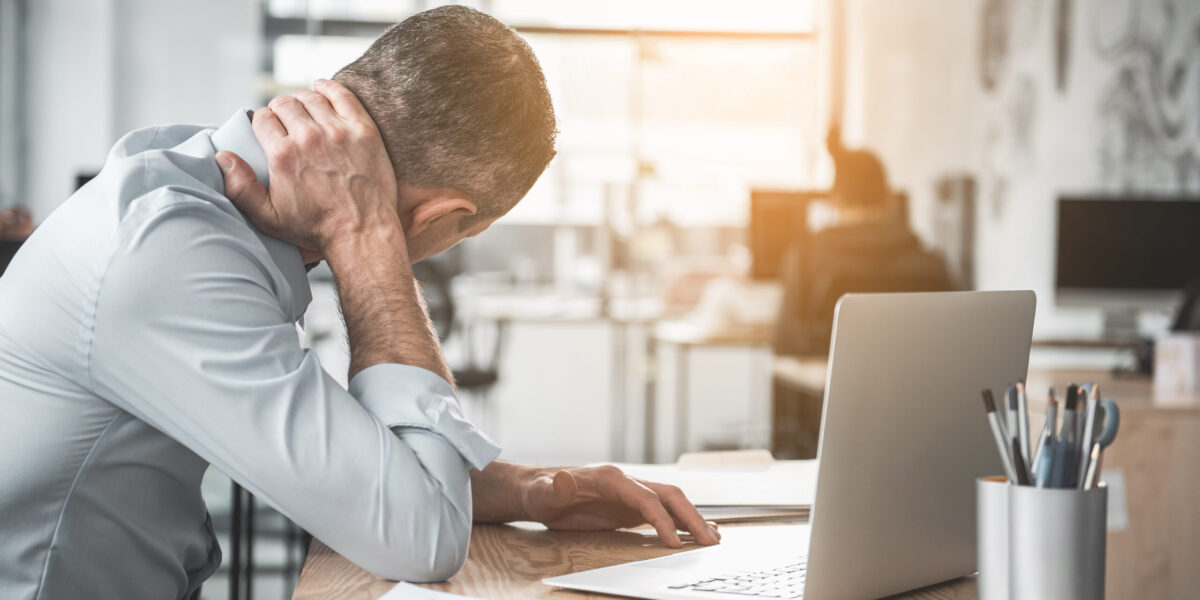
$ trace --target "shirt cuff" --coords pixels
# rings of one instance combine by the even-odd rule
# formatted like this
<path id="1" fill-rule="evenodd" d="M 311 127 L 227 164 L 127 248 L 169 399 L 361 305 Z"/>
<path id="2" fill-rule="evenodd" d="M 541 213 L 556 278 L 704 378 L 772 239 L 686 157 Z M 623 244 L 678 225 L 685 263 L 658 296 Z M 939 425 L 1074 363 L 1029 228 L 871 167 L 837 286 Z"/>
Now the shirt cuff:
<path id="1" fill-rule="evenodd" d="M 389 428 L 404 427 L 424 429 L 437 434 L 446 440 L 475 468 L 481 470 L 499 456 L 500 448 L 463 416 L 453 389 L 446 381 L 429 370 L 409 365 L 388 363 L 374 365 L 359 372 L 349 381 L 349 391 L 364 407 Z"/>

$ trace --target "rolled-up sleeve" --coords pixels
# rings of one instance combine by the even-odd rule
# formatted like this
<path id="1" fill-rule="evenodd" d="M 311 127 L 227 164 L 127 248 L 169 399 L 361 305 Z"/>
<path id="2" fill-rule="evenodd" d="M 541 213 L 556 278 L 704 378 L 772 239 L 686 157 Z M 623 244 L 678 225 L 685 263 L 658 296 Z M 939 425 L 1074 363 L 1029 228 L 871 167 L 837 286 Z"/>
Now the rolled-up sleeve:
<path id="1" fill-rule="evenodd" d="M 384 424 L 395 429 L 415 428 L 428 430 L 439 435 L 447 441 L 476 469 L 482 469 L 499 455 L 499 448 L 462 415 L 453 388 L 442 378 L 430 371 L 416 366 L 397 364 L 378 364 L 362 370 L 349 383 L 349 392 Z M 395 402 L 396 396 L 414 399 L 409 402 Z"/>
<path id="2" fill-rule="evenodd" d="M 412 581 L 441 581 L 456 572 L 465 560 L 471 524 L 470 467 L 482 468 L 497 456 L 498 448 L 462 416 L 451 385 L 426 369 L 398 364 L 375 365 L 357 374 L 346 391 L 324 372 L 313 353 L 302 348 L 281 303 L 281 281 L 257 239 L 237 218 L 201 201 L 147 198 L 144 218 L 129 218 L 104 277 L 95 283 L 96 298 L 79 351 L 92 391 L 177 440 L 352 561 L 384 577 Z"/>

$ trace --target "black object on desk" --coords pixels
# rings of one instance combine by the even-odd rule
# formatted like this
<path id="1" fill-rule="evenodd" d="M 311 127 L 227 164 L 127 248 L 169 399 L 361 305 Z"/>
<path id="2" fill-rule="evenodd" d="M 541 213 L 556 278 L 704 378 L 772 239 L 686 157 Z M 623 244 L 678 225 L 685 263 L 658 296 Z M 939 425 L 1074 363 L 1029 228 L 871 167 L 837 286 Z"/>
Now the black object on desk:
<path id="1" fill-rule="evenodd" d="M 2 275 L 13 258 L 23 243 L 22 241 L 4 240 L 0 240 L 0 275 Z"/>

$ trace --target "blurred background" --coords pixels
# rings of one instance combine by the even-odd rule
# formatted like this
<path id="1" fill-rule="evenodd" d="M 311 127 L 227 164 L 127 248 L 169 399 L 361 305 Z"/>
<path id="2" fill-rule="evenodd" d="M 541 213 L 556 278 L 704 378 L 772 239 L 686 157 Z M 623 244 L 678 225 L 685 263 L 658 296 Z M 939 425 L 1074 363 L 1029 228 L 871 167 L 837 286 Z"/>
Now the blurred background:
<path id="1" fill-rule="evenodd" d="M 769 448 L 781 459 L 814 455 L 820 398 L 786 383 L 788 370 L 805 369 L 826 351 L 833 302 L 842 292 L 923 289 L 1034 289 L 1038 296 L 1033 367 L 1115 369 L 1132 377 L 1150 373 L 1153 339 L 1194 324 L 1181 308 L 1200 268 L 1200 3 L 1186 0 L 479 0 L 467 3 L 513 26 L 526 37 L 542 63 L 559 119 L 559 154 L 528 196 L 491 230 L 420 266 L 419 274 L 469 414 L 504 447 L 503 459 L 536 463 L 669 462 L 688 450 Z M 0 249 L 8 252 L 101 166 L 112 143 L 132 129 L 161 123 L 221 123 L 239 107 L 255 107 L 335 73 L 392 23 L 442 2 L 407 0 L 0 0 Z M 213 472 L 205 492 L 222 533 L 255 531 L 243 596 L 288 597 L 302 557 L 304 536 L 267 508 L 231 492 L 228 480 Z M 915 237 L 912 253 L 945 277 L 921 284 L 885 252 L 873 258 L 823 246 L 836 233 L 866 221 Z M 348 359 L 330 273 L 318 268 L 305 334 L 329 372 L 344 382 Z M 834 184 L 839 167 L 850 181 L 867 175 L 834 157 L 868 152 L 882 167 L 889 196 L 866 216 L 841 204 Z M 203 589 L 206 600 L 230 597 L 230 543 L 223 568 Z M 818 247 L 840 257 L 812 265 Z"/>

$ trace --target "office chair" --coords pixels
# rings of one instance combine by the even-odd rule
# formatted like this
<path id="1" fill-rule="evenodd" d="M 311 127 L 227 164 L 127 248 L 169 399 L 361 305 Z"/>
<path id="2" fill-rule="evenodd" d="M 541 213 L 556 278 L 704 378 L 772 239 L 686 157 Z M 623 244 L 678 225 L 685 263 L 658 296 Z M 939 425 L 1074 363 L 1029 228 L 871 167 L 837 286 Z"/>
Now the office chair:
<path id="1" fill-rule="evenodd" d="M 818 355 L 827 353 L 832 331 L 833 315 L 838 300 L 847 293 L 921 292 L 951 291 L 957 288 L 942 257 L 925 249 L 884 259 L 869 259 L 831 255 L 801 257 L 792 251 L 785 262 L 792 276 L 785 276 L 785 293 L 773 341 L 775 353 L 781 355 Z"/>
<path id="2" fill-rule="evenodd" d="M 0 240 L 0 275 L 2 275 L 22 244 L 22 241 L 6 240 Z"/>
<path id="3" fill-rule="evenodd" d="M 444 344 L 454 336 L 463 349 L 463 363 L 450 365 L 457 388 L 460 392 L 479 397 L 481 406 L 486 406 L 488 392 L 499 380 L 499 364 L 506 328 L 505 320 L 464 320 L 458 310 L 451 291 L 452 269 L 443 261 L 427 259 L 413 266 L 414 275 L 421 284 L 421 290 L 440 341 Z"/>
<path id="4" fill-rule="evenodd" d="M 912 252 L 888 259 L 865 260 L 852 257 L 818 256 L 800 257 L 796 248 L 785 261 L 785 268 L 798 272 L 785 279 L 785 293 L 772 344 L 777 355 L 800 355 L 821 356 L 828 353 L 836 304 L 847 293 L 950 291 L 956 287 L 941 256 L 926 251 Z M 774 415 L 772 447 L 778 457 L 812 458 L 816 452 L 822 408 L 819 399 L 776 390 L 773 399 L 772 411 Z"/>

